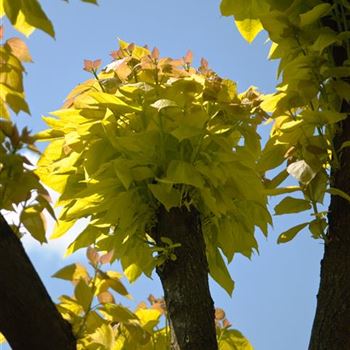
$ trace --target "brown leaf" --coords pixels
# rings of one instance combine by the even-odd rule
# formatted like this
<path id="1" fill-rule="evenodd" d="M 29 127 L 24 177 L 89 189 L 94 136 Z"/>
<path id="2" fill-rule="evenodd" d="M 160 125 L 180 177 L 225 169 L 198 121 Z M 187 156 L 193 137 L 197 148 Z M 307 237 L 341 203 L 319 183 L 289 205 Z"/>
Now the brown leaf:
<path id="1" fill-rule="evenodd" d="M 91 246 L 90 245 L 87 249 L 86 253 L 87 257 L 89 260 L 94 266 L 97 265 L 97 264 L 99 260 L 99 256 L 97 250 Z"/>
<path id="2" fill-rule="evenodd" d="M 147 298 L 151 305 L 155 303 L 157 300 L 151 293 L 148 297 L 149 298 Z"/>
<path id="3" fill-rule="evenodd" d="M 223 327 L 228 328 L 232 326 L 232 324 L 225 318 L 223 321 Z"/>
<path id="4" fill-rule="evenodd" d="M 151 59 L 158 60 L 159 58 L 159 51 L 157 47 L 155 47 L 152 51 L 151 57 L 153 58 Z"/>
<path id="5" fill-rule="evenodd" d="M 111 55 L 113 59 L 117 60 L 123 58 L 125 56 L 122 51 L 123 50 L 119 49 L 115 51 L 113 51 L 110 53 L 110 57 Z"/>
<path id="6" fill-rule="evenodd" d="M 224 310 L 220 308 L 216 308 L 215 311 L 215 319 L 218 320 L 223 320 L 225 318 L 225 314 Z"/>
<path id="7" fill-rule="evenodd" d="M 97 298 L 101 304 L 110 303 L 115 303 L 115 300 L 113 296 L 110 292 L 107 291 L 103 291 L 105 292 L 100 293 Z"/>
<path id="8" fill-rule="evenodd" d="M 184 57 L 184 61 L 186 65 L 187 64 L 190 65 L 191 64 L 193 59 L 193 55 L 191 51 L 189 49 Z"/>
<path id="9" fill-rule="evenodd" d="M 143 309 L 147 309 L 147 304 L 145 302 L 141 302 L 137 305 L 136 310 Z"/>
<path id="10" fill-rule="evenodd" d="M 105 264 L 110 263 L 112 259 L 114 254 L 114 250 L 111 250 L 111 251 L 101 256 L 99 260 L 101 264 Z"/>
<path id="11" fill-rule="evenodd" d="M 25 42 L 19 38 L 15 37 L 14 37 L 7 40 L 6 43 L 10 48 L 12 52 L 20 61 L 25 62 L 33 62 L 28 48 Z"/>
<path id="12" fill-rule="evenodd" d="M 208 67 L 208 62 L 205 58 L 201 58 L 201 62 L 200 60 L 201 66 L 202 68 L 207 69 Z"/>
<path id="13" fill-rule="evenodd" d="M 2 25 L 0 25 L 0 40 L 2 40 L 4 36 L 4 26 Z"/>
<path id="14" fill-rule="evenodd" d="M 102 62 L 101 59 L 98 59 L 93 61 L 91 60 L 84 60 L 84 70 L 90 72 L 96 72 L 97 70 L 100 66 Z"/>
<path id="15" fill-rule="evenodd" d="M 135 44 L 134 43 L 130 43 L 127 48 L 127 49 L 130 53 L 134 50 L 135 46 Z"/>

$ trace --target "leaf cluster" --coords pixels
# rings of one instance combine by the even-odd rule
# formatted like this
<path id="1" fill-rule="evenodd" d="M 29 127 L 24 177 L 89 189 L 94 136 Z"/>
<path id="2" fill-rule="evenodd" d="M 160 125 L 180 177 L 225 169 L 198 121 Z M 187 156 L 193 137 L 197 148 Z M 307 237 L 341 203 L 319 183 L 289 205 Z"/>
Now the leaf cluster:
<path id="1" fill-rule="evenodd" d="M 53 277 L 69 281 L 74 285 L 74 296 L 62 295 L 57 306 L 64 318 L 72 324 L 74 334 L 78 340 L 77 349 L 122 350 L 132 350 L 136 349 L 145 350 L 165 350 L 170 348 L 170 327 L 164 300 L 160 298 L 156 298 L 150 294 L 148 298 L 148 303 L 144 302 L 139 303 L 134 312 L 115 300 L 117 298 L 124 297 L 131 298 L 121 280 L 122 275 L 116 272 L 105 269 L 106 264 L 110 263 L 114 252 L 106 253 L 102 255 L 94 248 L 90 246 L 87 250 L 87 257 L 91 266 L 90 270 L 81 264 L 72 264 L 64 267 L 55 273 Z M 215 312 L 215 318 L 218 341 L 220 350 L 230 349 L 251 350 L 251 345 L 240 332 L 231 328 L 231 324 L 226 318 L 224 310 L 217 308 Z"/>
<path id="2" fill-rule="evenodd" d="M 278 75 L 280 80 L 275 93 L 264 96 L 261 108 L 270 115 L 273 125 L 270 137 L 260 157 L 258 167 L 262 173 L 279 167 L 280 171 L 273 179 L 266 180 L 266 192 L 270 195 L 279 195 L 292 192 L 299 193 L 299 197 L 286 197 L 275 208 L 276 215 L 301 212 L 312 209 L 313 218 L 309 222 L 298 225 L 281 234 L 278 241 L 287 242 L 305 227 L 309 228 L 314 238 L 327 238 L 328 234 L 326 212 L 320 212 L 318 206 L 323 204 L 325 193 L 332 193 L 347 198 L 346 194 L 338 189 L 332 189 L 332 181 L 330 169 L 339 169 L 342 153 L 348 145 L 334 145 L 333 140 L 336 134 L 341 131 L 343 120 L 348 116 L 341 112 L 342 101 L 350 101 L 350 86 L 348 80 L 350 69 L 348 60 L 341 64 L 334 61 L 332 54 L 334 48 L 342 47 L 349 57 L 350 52 L 349 33 L 348 5 L 343 2 L 330 3 L 322 1 L 276 1 L 272 0 L 254 1 L 244 1 L 222 0 L 221 11 L 223 15 L 234 16 L 238 28 L 245 39 L 251 42 L 262 29 L 266 30 L 271 42 L 270 59 L 279 59 Z M 281 186 L 290 174 L 300 185 L 285 187 Z"/>
<path id="3" fill-rule="evenodd" d="M 93 243 L 101 250 L 115 250 L 115 258 L 120 259 L 125 273 L 130 281 L 134 281 L 142 272 L 149 276 L 156 264 L 150 243 L 151 231 L 155 224 L 157 208 L 162 205 L 168 210 L 174 207 L 196 207 L 201 214 L 201 222 L 206 242 L 210 273 L 228 292 L 232 293 L 233 283 L 228 273 L 222 252 L 230 262 L 237 251 L 249 257 L 257 245 L 253 234 L 257 225 L 266 234 L 270 216 L 266 209 L 266 196 L 256 165 L 260 150 L 259 138 L 256 129 L 264 117 L 259 106 L 261 96 L 252 88 L 239 96 L 234 82 L 215 75 L 204 59 L 198 71 L 191 67 L 191 53 L 179 60 L 158 57 L 160 52 L 119 40 L 120 48 L 111 54 L 116 59 L 97 74 L 93 61 L 84 61 L 96 78 L 78 85 L 68 96 L 64 108 L 52 113 L 53 117 L 43 118 L 51 128 L 36 136 L 50 143 L 40 160 L 37 173 L 45 184 L 61 194 L 57 205 L 63 207 L 54 237 L 61 235 L 80 218 L 88 217 L 91 223 L 72 244 L 70 252 Z"/>

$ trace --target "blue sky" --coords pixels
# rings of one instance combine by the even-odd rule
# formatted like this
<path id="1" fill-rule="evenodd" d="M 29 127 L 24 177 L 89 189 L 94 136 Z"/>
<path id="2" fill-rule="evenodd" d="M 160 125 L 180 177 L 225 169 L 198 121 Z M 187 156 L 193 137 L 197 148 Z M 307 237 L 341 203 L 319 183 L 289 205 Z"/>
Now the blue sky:
<path id="1" fill-rule="evenodd" d="M 196 63 L 204 56 L 211 67 L 221 76 L 235 80 L 241 92 L 251 85 L 258 86 L 261 92 L 269 93 L 273 91 L 276 81 L 276 63 L 266 60 L 269 45 L 265 44 L 266 36 L 262 35 L 251 46 L 240 37 L 231 19 L 222 17 L 219 11 L 219 1 L 181 0 L 176 1 L 160 0 L 130 0 L 126 1 L 100 0 L 99 7 L 73 0 L 68 4 L 61 0 L 46 0 L 41 3 L 56 27 L 56 41 L 38 30 L 27 40 L 35 64 L 26 65 L 28 74 L 25 81 L 27 97 L 32 113 L 31 117 L 21 115 L 16 119 L 21 126 L 28 125 L 35 132 L 45 128 L 41 116 L 59 108 L 68 92 L 76 85 L 90 76 L 82 69 L 83 59 L 102 59 L 105 65 L 111 61 L 109 53 L 117 48 L 117 36 L 128 42 L 157 46 L 162 56 L 182 57 L 188 49 L 192 50 Z M 249 260 L 238 255 L 229 267 L 236 284 L 232 299 L 212 281 L 211 286 L 212 295 L 216 305 L 224 308 L 231 323 L 248 337 L 256 350 L 306 350 L 312 324 L 319 281 L 319 265 L 323 249 L 322 242 L 313 240 L 307 231 L 301 232 L 294 241 L 285 245 L 276 245 L 277 235 L 297 222 L 305 222 L 305 216 L 275 217 L 268 239 L 257 233 L 260 253 Z M 50 275 L 67 263 L 78 260 L 85 261 L 81 253 L 62 261 L 64 242 L 55 241 L 47 246 L 40 247 L 26 238 L 25 243 L 29 254 L 53 298 L 63 293 L 72 293 L 70 285 L 62 281 L 51 279 Z M 153 280 L 143 278 L 129 288 L 135 300 L 128 305 L 135 306 L 138 301 L 145 300 L 150 293 L 162 295 L 159 280 L 155 275 Z M 269 125 L 261 130 L 264 139 L 268 133 Z M 7 29 L 6 36 L 12 36 L 11 30 Z"/>

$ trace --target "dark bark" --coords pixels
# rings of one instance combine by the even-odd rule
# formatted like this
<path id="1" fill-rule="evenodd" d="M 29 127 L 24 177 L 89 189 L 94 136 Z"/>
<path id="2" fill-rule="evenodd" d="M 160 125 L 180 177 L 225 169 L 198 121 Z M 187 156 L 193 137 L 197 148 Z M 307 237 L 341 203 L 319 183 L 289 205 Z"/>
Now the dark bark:
<path id="1" fill-rule="evenodd" d="M 204 239 L 201 228 L 199 214 L 194 207 L 189 211 L 185 208 L 173 208 L 168 212 L 162 207 L 158 211 L 157 223 L 154 233 L 154 238 L 159 246 L 164 245 L 160 238 L 167 237 L 171 239 L 173 243 L 180 243 L 181 247 L 175 248 L 174 252 L 177 258 L 174 262 L 170 259 L 156 269 L 164 290 L 164 296 L 173 332 L 171 350 L 217 350 L 215 323 L 215 313 L 212 299 L 210 294 L 208 280 L 208 266 Z"/>
<path id="2" fill-rule="evenodd" d="M 76 342 L 69 324 L 62 318 L 52 301 L 33 266 L 25 252 L 21 243 L 2 216 L 0 214 L 0 330 L 4 335 L 11 346 L 13 350 L 26 350 L 30 349 L 51 350 L 76 350 Z"/>
<path id="3" fill-rule="evenodd" d="M 350 350 L 350 344 L 350 203 L 339 196 L 332 195 L 328 213 L 329 229 L 323 259 L 321 263 L 321 278 L 317 302 L 317 308 L 310 341 L 309 350 Z M 350 105 L 343 100 L 341 110 L 348 114 L 348 118 L 339 124 L 339 128 L 333 140 L 340 162 L 339 167 L 333 167 L 331 174 L 331 186 L 341 190 L 350 195 L 350 148 L 339 150 L 344 141 L 350 141 Z M 346 50 L 341 45 L 333 48 L 332 56 L 336 65 L 341 66 L 347 58 Z M 337 30 L 334 22 L 329 17 L 324 20 L 323 24 Z"/>

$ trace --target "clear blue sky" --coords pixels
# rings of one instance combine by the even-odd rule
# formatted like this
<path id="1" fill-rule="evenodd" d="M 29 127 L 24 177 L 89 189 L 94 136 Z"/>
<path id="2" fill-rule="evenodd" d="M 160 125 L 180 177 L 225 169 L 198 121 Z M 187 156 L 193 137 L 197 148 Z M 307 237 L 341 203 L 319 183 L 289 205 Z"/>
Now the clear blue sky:
<path id="1" fill-rule="evenodd" d="M 182 57 L 189 48 L 193 51 L 196 63 L 204 56 L 211 67 L 222 76 L 235 80 L 241 92 L 252 84 L 267 93 L 274 91 L 277 64 L 266 59 L 269 46 L 265 44 L 266 36 L 260 35 L 257 41 L 251 45 L 243 41 L 236 30 L 231 19 L 221 17 L 219 10 L 219 1 L 183 0 L 174 1 L 162 0 L 130 0 L 126 1 L 101 0 L 98 7 L 75 0 L 68 4 L 61 0 L 46 0 L 41 3 L 56 27 L 56 41 L 38 31 L 31 36 L 28 42 L 35 64 L 26 65 L 28 73 L 25 83 L 27 97 L 32 113 L 31 117 L 21 116 L 17 118 L 21 126 L 28 125 L 34 132 L 43 129 L 44 125 L 40 117 L 59 108 L 66 94 L 78 83 L 89 77 L 82 69 L 83 59 L 103 59 L 104 65 L 110 62 L 109 53 L 117 48 L 117 36 L 126 41 L 157 46 L 163 56 Z M 256 350 L 302 350 L 307 348 L 313 317 L 319 280 L 319 264 L 323 249 L 322 242 L 313 240 L 307 231 L 300 233 L 295 240 L 288 244 L 280 246 L 276 244 L 277 235 L 297 222 L 303 222 L 303 216 L 275 217 L 267 241 L 258 231 L 257 235 L 260 245 L 260 255 L 255 255 L 251 261 L 237 255 L 229 268 L 236 283 L 232 299 L 212 281 L 211 289 L 216 305 L 224 308 L 231 323 L 248 337 Z M 70 261 L 84 260 L 83 255 L 79 254 L 67 261 L 61 260 L 62 252 L 51 247 L 39 247 L 27 242 L 27 250 L 53 298 L 63 293 L 71 293 L 70 285 L 62 281 L 50 279 L 50 275 Z M 149 293 L 161 295 L 160 284 L 156 275 L 153 280 L 142 279 L 129 288 L 135 299 L 130 305 L 146 299 Z M 269 126 L 261 131 L 266 139 Z M 13 33 L 7 29 L 7 36 Z"/>

